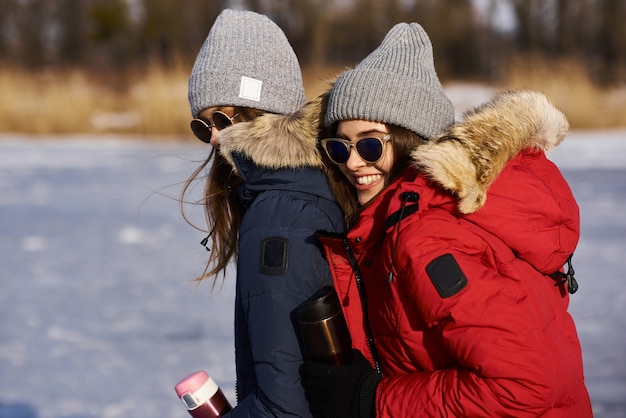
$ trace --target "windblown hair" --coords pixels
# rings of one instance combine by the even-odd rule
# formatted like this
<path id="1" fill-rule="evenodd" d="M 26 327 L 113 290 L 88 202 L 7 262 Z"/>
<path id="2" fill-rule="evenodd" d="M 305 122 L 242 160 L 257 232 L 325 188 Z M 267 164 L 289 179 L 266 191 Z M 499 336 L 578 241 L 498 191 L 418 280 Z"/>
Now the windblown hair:
<path id="1" fill-rule="evenodd" d="M 181 192 L 179 202 L 180 210 L 186 222 L 193 226 L 193 224 L 185 214 L 184 207 L 187 195 L 195 181 L 201 178 L 202 174 L 212 161 L 208 176 L 207 176 L 202 199 L 194 203 L 203 205 L 208 229 L 208 233 L 206 246 L 210 253 L 204 272 L 194 280 L 199 282 L 209 277 L 213 277 L 213 287 L 220 272 L 224 278 L 226 269 L 230 261 L 237 258 L 237 239 L 242 217 L 242 212 L 235 192 L 241 181 L 240 177 L 235 174 L 232 167 L 220 153 L 212 149 L 208 157 L 190 176 L 185 182 Z M 239 121 L 244 122 L 252 120 L 266 113 L 256 109 L 235 107 L 235 112 L 238 116 Z"/>

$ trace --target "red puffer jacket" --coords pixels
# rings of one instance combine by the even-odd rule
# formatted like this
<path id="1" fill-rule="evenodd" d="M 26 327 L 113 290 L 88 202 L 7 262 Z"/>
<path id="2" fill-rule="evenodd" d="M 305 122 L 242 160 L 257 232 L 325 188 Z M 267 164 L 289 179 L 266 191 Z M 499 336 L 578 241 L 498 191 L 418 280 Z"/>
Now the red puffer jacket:
<path id="1" fill-rule="evenodd" d="M 559 144 L 568 127 L 564 116 L 549 104 L 543 95 L 527 92 L 505 94 L 470 114 L 438 139 L 418 148 L 413 155 L 415 165 L 409 168 L 366 207 L 346 237 L 321 236 L 355 346 L 381 369 L 383 378 L 376 393 L 376 417 L 592 417 L 592 409 L 584 382 L 581 349 L 573 320 L 567 311 L 569 298 L 566 285 L 558 283 L 549 275 L 560 270 L 576 247 L 579 235 L 579 215 L 576 201 L 557 167 L 546 158 L 544 151 Z"/>

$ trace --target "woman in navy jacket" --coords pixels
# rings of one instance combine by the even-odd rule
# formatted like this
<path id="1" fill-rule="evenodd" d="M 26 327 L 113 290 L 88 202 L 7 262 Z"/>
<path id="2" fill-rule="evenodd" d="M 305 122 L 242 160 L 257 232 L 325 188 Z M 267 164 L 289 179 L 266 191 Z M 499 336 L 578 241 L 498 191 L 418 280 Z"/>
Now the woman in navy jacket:
<path id="1" fill-rule="evenodd" d="M 204 241 L 210 251 L 207 269 L 200 280 L 222 274 L 233 259 L 237 259 L 237 276 L 235 310 L 235 343 L 238 404 L 226 417 L 311 417 L 298 371 L 302 363 L 302 356 L 291 314 L 295 308 L 323 286 L 333 283 L 320 246 L 312 236 L 318 229 L 343 232 L 343 215 L 329 188 L 316 142 L 316 132 L 303 132 L 301 141 L 290 135 L 285 137 L 266 135 L 264 124 L 240 123 L 255 120 L 262 114 L 289 115 L 299 109 L 305 100 L 298 61 L 282 31 L 266 17 L 255 13 L 225 10 L 218 17 L 198 55 L 189 82 L 189 100 L 193 117 L 191 127 L 196 137 L 213 146 L 212 155 L 192 174 L 183 191 L 183 199 L 189 187 L 212 161 L 203 199 L 210 234 Z"/>

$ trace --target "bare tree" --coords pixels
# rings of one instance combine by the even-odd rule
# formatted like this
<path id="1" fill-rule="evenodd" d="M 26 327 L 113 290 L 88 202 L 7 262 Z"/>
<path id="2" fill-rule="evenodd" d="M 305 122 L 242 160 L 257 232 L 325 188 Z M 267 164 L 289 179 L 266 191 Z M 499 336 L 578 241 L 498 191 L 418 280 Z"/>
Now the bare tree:
<path id="1" fill-rule="evenodd" d="M 620 77 L 625 75 L 626 57 L 626 47 L 624 44 L 626 40 L 626 30 L 624 23 L 626 16 L 626 1 L 622 0 L 597 0 L 597 4 L 599 16 L 599 24 L 597 30 L 597 35 L 594 44 L 594 49 L 598 52 L 601 77 L 598 79 L 604 84 L 611 84 L 616 82 Z"/>
<path id="2" fill-rule="evenodd" d="M 0 61 L 5 63 L 10 62 L 15 58 L 14 53 L 16 49 L 15 44 L 12 40 L 15 38 L 16 32 L 16 27 L 15 23 L 18 6 L 18 0 L 0 0 L 0 10 L 3 10 L 0 14 Z"/>
<path id="3" fill-rule="evenodd" d="M 551 2 L 543 0 L 510 0 L 514 12 L 517 19 L 517 31 L 518 47 L 521 52 L 532 54 L 539 54 L 542 49 L 542 44 L 545 39 L 544 28 L 544 12 Z"/>
<path id="4" fill-rule="evenodd" d="M 424 27 L 432 40 L 438 72 L 445 78 L 492 78 L 503 70 L 514 54 L 533 55 L 541 59 L 574 59 L 586 66 L 595 79 L 605 84 L 624 82 L 626 78 L 626 14 L 626 0 L 488 0 L 493 10 L 507 6 L 516 20 L 509 31 L 503 32 L 488 19 L 478 19 L 474 0 L 288 0 L 236 0 L 239 7 L 266 14 L 284 30 L 304 66 L 349 65 L 359 61 L 377 47 L 386 33 L 395 23 L 416 21 Z M 180 60 L 193 61 L 218 13 L 233 4 L 233 0 L 33 0 L 0 0 L 0 62 L 36 69 L 45 66 L 87 66 L 104 71 L 121 69 L 157 60 L 164 66 Z"/>
<path id="5" fill-rule="evenodd" d="M 134 35 L 126 2 L 122 0 L 91 0 L 87 18 L 90 23 L 90 43 L 92 54 L 91 58 L 94 63 L 94 68 L 105 70 L 109 69 L 116 70 L 127 68 L 131 65 Z"/>
<path id="6" fill-rule="evenodd" d="M 49 28 L 48 15 L 48 3 L 44 0 L 34 0 L 29 2 L 16 2 L 16 9 L 13 22 L 15 26 L 15 34 L 19 53 L 19 57 L 24 66 L 30 69 L 40 68 L 47 65 L 47 46 L 45 40 L 45 29 Z"/>
<path id="7" fill-rule="evenodd" d="M 55 14 L 58 27 L 58 43 L 55 61 L 64 66 L 80 66 L 86 63 L 88 48 L 86 13 L 86 2 L 83 0 L 59 0 L 57 9 Z"/>

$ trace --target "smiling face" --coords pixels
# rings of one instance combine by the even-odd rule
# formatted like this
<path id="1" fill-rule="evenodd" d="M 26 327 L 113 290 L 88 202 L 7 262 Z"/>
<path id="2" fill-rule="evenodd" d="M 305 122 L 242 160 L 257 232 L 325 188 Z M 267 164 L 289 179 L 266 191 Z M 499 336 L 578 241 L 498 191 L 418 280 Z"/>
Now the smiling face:
<path id="1" fill-rule="evenodd" d="M 337 164 L 340 170 L 348 180 L 356 189 L 359 202 L 362 206 L 366 204 L 385 188 L 388 184 L 392 167 L 394 161 L 392 141 L 384 141 L 382 158 L 374 163 L 370 163 L 363 160 L 356 151 L 354 146 L 350 147 L 350 154 L 348 160 L 343 164 Z M 346 120 L 338 123 L 337 133 L 337 137 L 345 139 L 353 144 L 360 139 L 370 137 L 385 138 L 388 133 L 386 125 L 381 123 L 373 122 L 362 120 Z"/>

